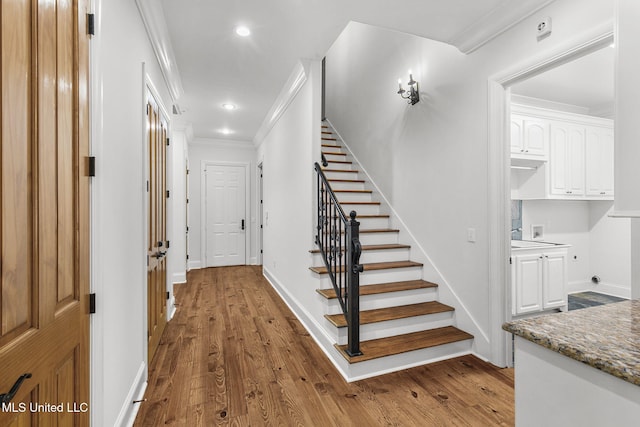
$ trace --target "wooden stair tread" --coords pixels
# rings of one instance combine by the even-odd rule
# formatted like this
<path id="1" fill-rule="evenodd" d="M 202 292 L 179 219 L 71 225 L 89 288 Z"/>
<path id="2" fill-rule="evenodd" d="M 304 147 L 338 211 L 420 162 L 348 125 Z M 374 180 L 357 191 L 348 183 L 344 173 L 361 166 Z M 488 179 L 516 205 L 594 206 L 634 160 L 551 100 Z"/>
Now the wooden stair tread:
<path id="1" fill-rule="evenodd" d="M 377 233 L 399 233 L 399 229 L 363 229 L 359 230 L 360 234 Z M 341 234 L 344 234 L 344 231 L 342 231 Z"/>
<path id="2" fill-rule="evenodd" d="M 331 136 L 332 132 L 330 131 L 321 131 L 321 134 L 330 134 Z M 326 127 L 325 128 L 326 130 Z"/>
<path id="3" fill-rule="evenodd" d="M 341 146 L 333 144 L 321 144 L 322 147 L 329 148 L 341 148 Z"/>
<path id="4" fill-rule="evenodd" d="M 372 192 L 372 190 L 334 190 L 334 193 L 362 193 L 371 194 Z"/>
<path id="5" fill-rule="evenodd" d="M 423 266 L 423 264 L 411 261 L 395 261 L 393 262 L 382 262 L 362 264 L 365 271 L 370 271 L 390 269 L 400 268 L 421 267 Z M 319 266 L 317 267 L 310 267 L 310 270 L 318 274 L 328 274 L 327 268 L 324 266 Z M 344 269 L 344 264 L 341 268 Z"/>
<path id="6" fill-rule="evenodd" d="M 336 141 L 337 139 L 335 138 L 321 137 L 321 140 L 330 141 Z"/>
<path id="7" fill-rule="evenodd" d="M 339 170 L 333 169 L 328 169 L 322 168 L 322 171 L 325 172 L 330 172 L 349 173 L 357 173 L 360 171 L 356 170 L 343 170 L 337 169 Z"/>
<path id="8" fill-rule="evenodd" d="M 355 363 L 373 359 L 437 346 L 465 340 L 472 339 L 473 336 L 452 326 L 439 328 L 390 337 L 361 342 L 360 347 L 362 355 L 352 357 L 345 353 L 347 345 L 334 345 L 350 363 Z"/>
<path id="9" fill-rule="evenodd" d="M 381 203 L 382 202 L 372 201 L 339 201 L 340 203 L 340 205 L 380 205 Z"/>
<path id="10" fill-rule="evenodd" d="M 327 163 L 342 164 L 353 164 L 353 162 L 351 161 L 332 160 L 331 160 L 327 160 Z"/>
<path id="11" fill-rule="evenodd" d="M 435 288 L 439 285 L 422 280 L 413 280 L 411 281 L 393 282 L 359 286 L 359 295 L 362 296 L 396 292 L 430 288 Z M 336 291 L 332 288 L 330 289 L 317 289 L 316 291 L 321 295 L 327 299 L 337 299 Z"/>
<path id="12" fill-rule="evenodd" d="M 322 151 L 322 154 L 327 155 L 342 156 L 346 156 L 347 154 L 345 153 L 335 152 L 328 152 Z"/>
<path id="13" fill-rule="evenodd" d="M 401 244 L 381 244 L 377 245 L 362 245 L 362 251 L 383 250 L 404 249 L 408 249 L 412 246 Z M 318 249 L 314 249 L 309 251 L 311 253 L 318 253 L 321 251 Z"/>
<path id="14" fill-rule="evenodd" d="M 399 319 L 454 311 L 454 308 L 435 301 L 431 301 L 421 303 L 370 310 L 360 311 L 360 325 L 368 324 Z M 339 328 L 346 327 L 347 325 L 345 317 L 343 313 L 331 315 L 325 315 L 325 318 L 331 322 L 335 326 Z"/>
<path id="15" fill-rule="evenodd" d="M 362 180 L 357 180 L 339 179 L 328 179 L 329 182 L 333 182 L 348 183 L 363 183 L 366 181 Z"/>

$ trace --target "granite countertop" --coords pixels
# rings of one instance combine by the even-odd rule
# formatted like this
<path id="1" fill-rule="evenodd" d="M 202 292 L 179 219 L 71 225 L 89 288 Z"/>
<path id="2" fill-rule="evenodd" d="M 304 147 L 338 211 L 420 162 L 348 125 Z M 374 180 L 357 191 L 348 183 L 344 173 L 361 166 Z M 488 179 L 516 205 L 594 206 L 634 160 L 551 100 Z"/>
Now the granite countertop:
<path id="1" fill-rule="evenodd" d="M 608 373 L 636 385 L 640 385 L 640 300 L 630 300 L 567 312 L 550 314 L 532 318 L 512 321 L 504 324 L 503 329 L 549 349 Z"/>

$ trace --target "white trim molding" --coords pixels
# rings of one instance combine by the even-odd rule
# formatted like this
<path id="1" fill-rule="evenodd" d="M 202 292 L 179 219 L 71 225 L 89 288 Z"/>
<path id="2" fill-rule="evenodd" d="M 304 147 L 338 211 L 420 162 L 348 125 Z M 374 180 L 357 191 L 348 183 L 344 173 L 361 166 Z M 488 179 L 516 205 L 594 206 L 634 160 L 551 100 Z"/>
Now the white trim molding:
<path id="1" fill-rule="evenodd" d="M 307 60 L 300 60 L 296 65 L 265 118 L 261 126 L 255 136 L 253 142 L 256 147 L 260 145 L 264 139 L 291 103 L 297 94 L 304 85 L 307 80 L 309 73 L 311 61 Z"/>
<path id="2" fill-rule="evenodd" d="M 534 57 L 488 79 L 488 198 L 489 261 L 490 302 L 500 306 L 491 308 L 491 362 L 499 366 L 510 365 L 510 341 L 507 333 L 502 331 L 501 327 L 503 323 L 511 319 L 511 282 L 508 265 L 510 250 L 510 231 L 511 221 L 509 205 L 511 198 L 509 176 L 510 150 L 508 138 L 509 132 L 510 86 L 612 44 L 614 36 L 613 22 L 609 21 L 555 48 Z"/>
<path id="3" fill-rule="evenodd" d="M 153 0 L 135 0 L 139 10 L 152 46 L 166 83 L 174 105 L 176 104 L 184 92 L 173 49 L 162 6 L 162 2 Z"/>
<path id="4" fill-rule="evenodd" d="M 455 46 L 463 53 L 467 54 L 471 53 L 522 21 L 551 3 L 556 0 L 547 0 L 542 2 L 535 0 L 513 0 L 505 4 L 501 2 L 492 10 L 481 18 L 477 20 L 470 26 L 458 33 L 449 40 L 449 43 Z"/>
<path id="5" fill-rule="evenodd" d="M 113 426 L 125 427 L 129 427 L 133 426 L 137 414 L 142 400 L 147 387 L 147 365 L 142 361 L 135 378 L 132 384 L 118 416 Z M 133 402 L 138 401 L 138 404 Z"/>
<path id="6" fill-rule="evenodd" d="M 200 225 L 201 238 L 200 247 L 200 265 L 195 267 L 197 261 L 190 261 L 189 266 L 194 269 L 201 268 L 207 268 L 206 247 L 206 177 L 205 171 L 207 166 L 230 166 L 243 167 L 245 172 L 245 217 L 250 219 L 251 205 L 251 182 L 250 177 L 251 163 L 247 162 L 228 162 L 220 161 L 202 160 L 200 174 L 200 212 L 201 210 Z M 252 230 L 248 223 L 251 221 L 246 221 L 245 232 L 245 265 L 248 265 L 250 261 L 251 239 Z"/>

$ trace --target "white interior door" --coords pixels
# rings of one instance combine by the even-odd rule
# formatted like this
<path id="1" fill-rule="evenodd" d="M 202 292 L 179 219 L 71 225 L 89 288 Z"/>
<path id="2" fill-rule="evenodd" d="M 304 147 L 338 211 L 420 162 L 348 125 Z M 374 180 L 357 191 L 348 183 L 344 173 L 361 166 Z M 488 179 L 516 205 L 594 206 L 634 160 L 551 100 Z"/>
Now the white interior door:
<path id="1" fill-rule="evenodd" d="M 246 189 L 245 166 L 217 165 L 207 165 L 205 169 L 205 191 L 206 267 L 212 267 L 238 265 L 246 265 L 245 242 L 247 224 L 246 217 L 246 202 L 245 195 Z"/>

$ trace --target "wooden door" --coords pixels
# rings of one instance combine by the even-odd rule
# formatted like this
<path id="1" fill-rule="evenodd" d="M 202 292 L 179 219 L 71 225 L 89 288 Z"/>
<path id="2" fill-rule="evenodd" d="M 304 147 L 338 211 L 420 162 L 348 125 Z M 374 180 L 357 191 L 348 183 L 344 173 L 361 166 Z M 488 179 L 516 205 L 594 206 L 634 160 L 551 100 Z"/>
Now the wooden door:
<path id="1" fill-rule="evenodd" d="M 0 375 L 0 394 L 8 393 L 19 377 L 24 375 L 24 380 L 11 401 L 0 406 L 0 426 L 89 426 L 89 221 L 89 179 L 87 175 L 88 135 L 88 40 L 86 22 L 87 5 L 85 0 L 0 0 Z"/>
<path id="2" fill-rule="evenodd" d="M 245 216 L 246 206 L 246 182 L 244 166 L 208 165 L 205 170 L 206 177 L 205 181 L 206 267 L 213 267 L 246 264 L 245 243 L 247 225 Z"/>
<path id="3" fill-rule="evenodd" d="M 151 96 L 147 104 L 147 137 L 149 158 L 148 203 L 148 280 L 147 284 L 148 306 L 148 362 L 152 360 L 165 327 L 167 319 L 166 304 L 167 297 L 166 290 L 166 256 L 167 250 L 166 227 L 167 191 L 166 178 L 166 155 L 167 127 L 154 100 Z"/>

